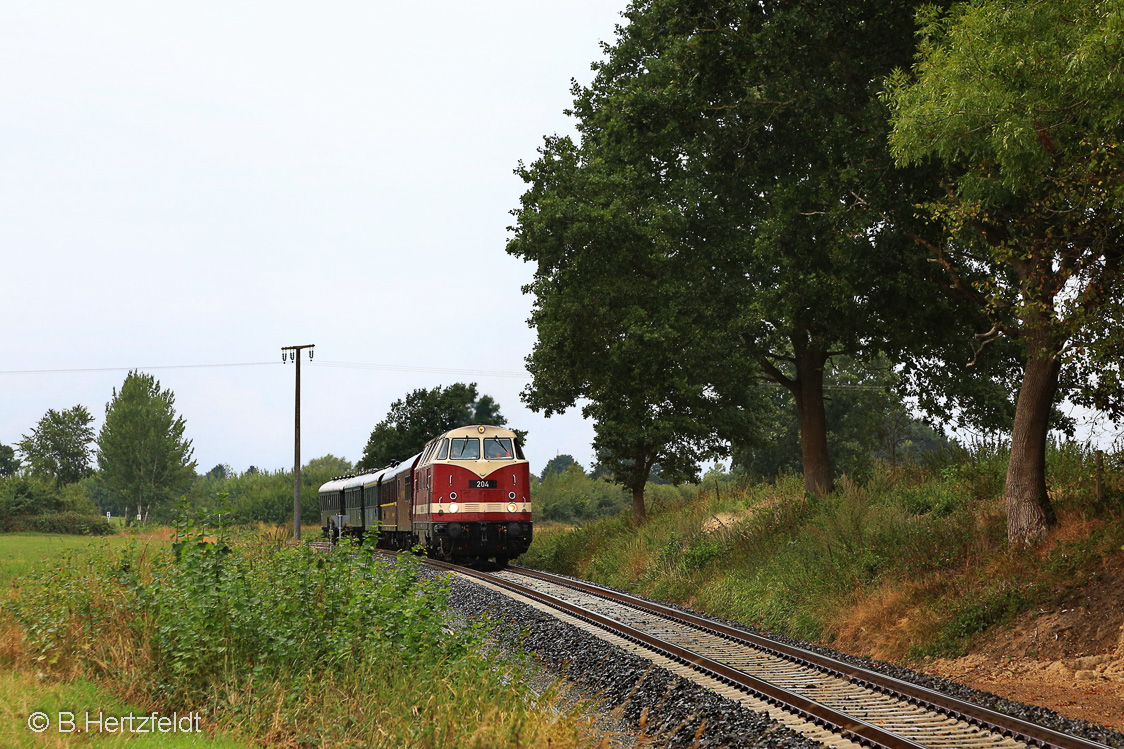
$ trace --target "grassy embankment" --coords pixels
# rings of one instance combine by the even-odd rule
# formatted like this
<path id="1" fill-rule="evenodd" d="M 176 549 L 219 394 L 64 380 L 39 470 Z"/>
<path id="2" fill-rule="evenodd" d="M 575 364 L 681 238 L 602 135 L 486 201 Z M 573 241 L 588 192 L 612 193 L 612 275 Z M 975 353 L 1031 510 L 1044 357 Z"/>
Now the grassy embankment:
<path id="1" fill-rule="evenodd" d="M 537 528 L 534 545 L 519 563 L 582 577 L 657 598 L 680 602 L 723 616 L 810 640 L 832 642 L 844 649 L 890 659 L 962 654 L 975 636 L 1031 607 L 1049 607 L 1075 595 L 1109 555 L 1124 554 L 1124 509 L 1118 468 L 1107 475 L 1108 486 L 1099 505 L 1095 499 L 1093 456 L 1072 445 L 1051 447 L 1048 460 L 1052 494 L 1061 522 L 1040 544 L 1030 549 L 1007 548 L 1002 492 L 1006 464 L 1003 452 L 982 450 L 941 466 L 879 469 L 861 486 L 843 478 L 832 495 L 819 500 L 805 496 L 800 477 L 783 477 L 768 483 L 740 487 L 732 480 L 704 483 L 692 498 L 652 503 L 649 522 L 636 530 L 627 514 L 591 521 L 578 527 Z"/>
<path id="2" fill-rule="evenodd" d="M 421 579 L 412 557 L 390 565 L 361 552 L 322 555 L 264 532 L 232 543 L 221 529 L 183 526 L 176 543 L 44 538 L 0 535 L 0 561 L 22 568 L 18 577 L 8 574 L 0 618 L 0 741 L 5 746 L 117 746 L 125 736 L 28 731 L 29 712 L 89 711 L 116 715 L 200 711 L 207 739 L 192 746 L 298 746 L 449 747 L 586 746 L 590 728 L 573 714 L 555 709 L 548 696 L 533 699 L 520 677 L 518 664 L 498 663 L 483 650 L 481 629 L 450 627 L 446 616 L 444 583 Z M 185 746 L 199 736 L 132 736 L 158 746 Z M 49 543 L 57 546 L 46 562 L 26 557 L 41 557 Z"/>

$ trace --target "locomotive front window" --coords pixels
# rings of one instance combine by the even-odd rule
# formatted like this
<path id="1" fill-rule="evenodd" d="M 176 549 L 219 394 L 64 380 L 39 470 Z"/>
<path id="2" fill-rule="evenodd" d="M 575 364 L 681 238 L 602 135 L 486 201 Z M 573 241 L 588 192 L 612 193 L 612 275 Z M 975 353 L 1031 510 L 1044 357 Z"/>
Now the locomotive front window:
<path id="1" fill-rule="evenodd" d="M 445 438 L 442 443 L 441 447 L 436 459 L 439 460 L 444 460 L 448 457 L 449 443 L 450 442 L 449 438 Z"/>
<path id="2" fill-rule="evenodd" d="M 485 459 L 493 460 L 504 459 L 511 459 L 513 455 L 512 442 L 511 438 L 492 437 L 484 438 L 484 455 Z"/>
<path id="3" fill-rule="evenodd" d="M 520 445 L 517 440 L 514 445 L 515 453 L 516 457 L 521 460 L 525 460 L 525 456 Z"/>
<path id="4" fill-rule="evenodd" d="M 480 456 L 480 447 L 478 438 L 452 438 L 450 448 L 449 459 L 454 460 L 477 460 Z"/>

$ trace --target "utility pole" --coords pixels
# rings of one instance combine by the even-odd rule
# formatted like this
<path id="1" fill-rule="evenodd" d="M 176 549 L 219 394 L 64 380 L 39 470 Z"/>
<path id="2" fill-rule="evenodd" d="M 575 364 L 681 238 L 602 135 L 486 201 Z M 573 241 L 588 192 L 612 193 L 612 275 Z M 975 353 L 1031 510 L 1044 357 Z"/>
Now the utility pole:
<path id="1" fill-rule="evenodd" d="M 312 360 L 314 344 L 282 347 L 282 362 L 294 361 L 296 365 L 295 376 L 295 420 L 294 443 L 294 503 L 293 507 L 294 521 L 294 540 L 299 541 L 301 537 L 301 485 L 300 428 L 300 373 L 301 351 L 309 348 L 309 358 Z"/>

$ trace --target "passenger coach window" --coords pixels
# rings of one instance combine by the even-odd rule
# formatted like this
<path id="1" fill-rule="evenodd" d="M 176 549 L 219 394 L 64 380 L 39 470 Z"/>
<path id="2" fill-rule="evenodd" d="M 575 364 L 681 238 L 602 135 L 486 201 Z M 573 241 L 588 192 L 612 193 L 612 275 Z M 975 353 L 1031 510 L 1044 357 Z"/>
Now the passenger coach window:
<path id="1" fill-rule="evenodd" d="M 479 439 L 475 438 L 452 438 L 449 455 L 449 459 L 454 460 L 474 460 L 479 459 L 480 455 Z"/>
<path id="2" fill-rule="evenodd" d="M 512 441 L 510 438 L 489 437 L 484 439 L 484 455 L 485 459 L 493 460 L 498 459 L 509 459 L 513 458 Z"/>
<path id="3" fill-rule="evenodd" d="M 441 445 L 440 451 L 437 456 L 436 460 L 443 460 L 448 457 L 449 445 L 449 438 L 445 438 Z"/>

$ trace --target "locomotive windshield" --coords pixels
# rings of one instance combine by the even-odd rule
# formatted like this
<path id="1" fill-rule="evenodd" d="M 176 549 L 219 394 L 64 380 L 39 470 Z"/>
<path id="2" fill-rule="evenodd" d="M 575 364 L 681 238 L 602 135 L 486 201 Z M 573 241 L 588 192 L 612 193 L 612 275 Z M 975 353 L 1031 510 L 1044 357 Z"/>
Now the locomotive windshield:
<path id="1" fill-rule="evenodd" d="M 454 460 L 477 460 L 480 456 L 480 444 L 477 438 L 473 437 L 471 438 L 452 438 L 450 446 L 449 459 Z"/>
<path id="2" fill-rule="evenodd" d="M 512 442 L 511 438 L 497 437 L 488 437 L 484 439 L 484 455 L 485 459 L 493 460 L 502 459 L 511 459 L 513 455 Z"/>

